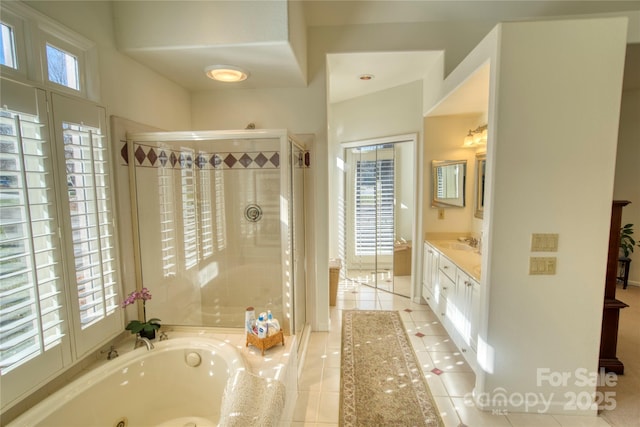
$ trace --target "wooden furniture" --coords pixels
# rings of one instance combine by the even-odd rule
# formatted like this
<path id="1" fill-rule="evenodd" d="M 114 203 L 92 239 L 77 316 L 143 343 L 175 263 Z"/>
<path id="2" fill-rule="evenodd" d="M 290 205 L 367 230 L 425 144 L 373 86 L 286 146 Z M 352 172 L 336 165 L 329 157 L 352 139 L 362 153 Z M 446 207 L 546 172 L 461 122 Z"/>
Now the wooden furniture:
<path id="1" fill-rule="evenodd" d="M 397 244 L 394 247 L 394 253 L 393 264 L 394 276 L 404 276 L 411 275 L 411 265 L 412 249 L 411 242 L 407 242 L 409 243 Z"/>
<path id="2" fill-rule="evenodd" d="M 619 274 L 616 278 L 623 283 L 623 289 L 627 289 L 628 283 L 629 274 L 631 259 L 626 257 L 620 257 L 618 260 L 620 267 Z"/>
<path id="3" fill-rule="evenodd" d="M 619 253 L 620 235 L 620 231 L 622 216 L 622 208 L 631 202 L 627 201 L 621 201 L 617 200 L 613 202 L 610 232 L 606 277 L 600 349 L 599 364 L 599 368 L 603 368 L 608 372 L 613 372 L 617 374 L 624 374 L 624 364 L 616 357 L 619 319 L 619 310 L 629 306 L 623 302 L 615 299 L 617 280 L 617 276 Z"/>
<path id="4" fill-rule="evenodd" d="M 284 335 L 282 329 L 280 331 L 266 338 L 259 338 L 257 335 L 247 332 L 246 337 L 246 344 L 247 348 L 250 344 L 261 350 L 262 356 L 264 356 L 264 351 L 280 343 L 284 346 L 285 344 L 284 339 Z"/>

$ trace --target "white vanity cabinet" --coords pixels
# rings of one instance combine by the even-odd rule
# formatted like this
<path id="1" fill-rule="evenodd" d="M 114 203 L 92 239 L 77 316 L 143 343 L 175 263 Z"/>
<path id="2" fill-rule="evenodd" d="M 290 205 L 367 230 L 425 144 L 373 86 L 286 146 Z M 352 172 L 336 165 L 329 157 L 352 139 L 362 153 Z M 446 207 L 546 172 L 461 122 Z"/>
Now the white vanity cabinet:
<path id="1" fill-rule="evenodd" d="M 434 287 L 437 282 L 438 275 L 439 253 L 433 246 L 425 242 L 423 249 L 423 261 L 422 294 L 423 298 L 429 303 L 433 297 Z"/>
<path id="2" fill-rule="evenodd" d="M 479 298 L 480 286 L 478 282 L 464 271 L 458 268 L 456 284 L 458 293 L 457 294 L 456 305 L 458 309 L 456 313 L 457 316 L 454 323 L 457 331 L 461 336 L 463 348 L 460 349 L 464 351 L 470 349 L 477 352 L 477 336 L 479 317 Z"/>
<path id="3" fill-rule="evenodd" d="M 457 287 L 456 280 L 456 267 L 454 263 L 445 256 L 441 254 L 439 260 L 438 279 L 434 289 L 434 296 L 437 302 L 437 314 L 443 324 L 448 329 L 452 324 L 456 310 Z"/>
<path id="4" fill-rule="evenodd" d="M 473 369 L 477 367 L 476 357 L 479 322 L 480 282 L 456 263 L 455 253 L 450 255 L 446 249 L 439 249 L 437 245 L 425 241 L 423 257 L 422 295 Z M 461 265 L 469 265 L 462 261 Z"/>

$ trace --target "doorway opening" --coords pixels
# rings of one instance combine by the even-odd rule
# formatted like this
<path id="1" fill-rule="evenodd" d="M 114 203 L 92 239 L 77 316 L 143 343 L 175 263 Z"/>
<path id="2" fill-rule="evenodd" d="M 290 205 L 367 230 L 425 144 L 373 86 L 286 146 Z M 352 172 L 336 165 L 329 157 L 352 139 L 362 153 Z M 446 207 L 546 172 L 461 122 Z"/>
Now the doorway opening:
<path id="1" fill-rule="evenodd" d="M 412 274 L 412 244 L 415 227 L 415 163 L 416 135 L 409 135 L 376 139 L 342 144 L 345 174 L 342 227 L 343 231 L 342 257 L 345 261 L 345 279 L 367 285 L 377 289 L 408 297 L 412 296 L 413 285 Z"/>

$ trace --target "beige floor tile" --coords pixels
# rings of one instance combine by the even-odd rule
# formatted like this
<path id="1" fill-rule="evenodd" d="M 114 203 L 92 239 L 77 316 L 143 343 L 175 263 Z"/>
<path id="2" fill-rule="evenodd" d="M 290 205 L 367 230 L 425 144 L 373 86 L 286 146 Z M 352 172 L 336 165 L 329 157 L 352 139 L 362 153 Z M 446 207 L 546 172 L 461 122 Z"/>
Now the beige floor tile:
<path id="1" fill-rule="evenodd" d="M 410 342 L 415 351 L 419 351 L 426 350 L 426 348 L 424 342 L 424 337 L 419 337 L 415 335 L 415 332 L 411 333 L 409 333 L 408 336 Z"/>
<path id="2" fill-rule="evenodd" d="M 415 351 L 415 353 L 422 369 L 425 372 L 431 371 L 435 367 L 432 359 L 428 351 L 424 350 L 419 350 L 421 351 Z"/>
<path id="3" fill-rule="evenodd" d="M 395 303 L 392 301 L 379 301 L 378 304 L 379 309 L 384 310 L 392 311 L 393 310 L 397 310 L 397 308 L 396 303 Z"/>
<path id="4" fill-rule="evenodd" d="M 513 413 L 506 415 L 513 427 L 560 427 L 561 425 L 553 416 L 544 414 Z"/>
<path id="5" fill-rule="evenodd" d="M 453 403 L 455 409 L 463 424 L 470 427 L 511 427 L 509 420 L 503 415 L 497 415 L 477 409 L 471 399 L 460 398 L 452 397 L 451 400 Z"/>
<path id="6" fill-rule="evenodd" d="M 336 349 L 328 349 L 327 351 L 326 358 L 324 364 L 325 368 L 340 368 L 341 364 L 341 352 L 340 348 Z"/>
<path id="7" fill-rule="evenodd" d="M 293 422 L 315 422 L 317 418 L 320 396 L 320 392 L 312 391 L 311 392 L 305 391 L 299 391 L 293 415 Z"/>
<path id="8" fill-rule="evenodd" d="M 440 377 L 446 388 L 450 397 L 464 397 L 470 395 L 475 385 L 475 376 L 473 373 L 463 372 L 445 372 L 440 375 Z"/>
<path id="9" fill-rule="evenodd" d="M 447 335 L 430 335 L 423 337 L 422 341 L 425 347 L 429 351 L 450 351 L 448 352 L 458 351 L 458 350 L 452 339 Z"/>
<path id="10" fill-rule="evenodd" d="M 338 423 L 339 413 L 339 406 L 340 392 L 322 392 L 320 395 L 319 404 L 319 408 L 317 420 L 318 423 Z"/>
<path id="11" fill-rule="evenodd" d="M 465 403 L 464 395 L 471 392 L 475 384 L 475 377 L 459 351 L 433 313 L 426 305 L 417 304 L 409 299 L 393 295 L 365 286 L 341 283 L 336 307 L 331 307 L 331 332 L 320 336 L 313 332 L 307 356 L 310 365 L 305 365 L 300 383 L 300 395 L 296 406 L 293 426 L 337 427 L 339 399 L 339 383 L 342 309 L 378 309 L 399 311 L 423 370 L 432 395 L 443 412 L 443 418 L 446 426 L 458 427 L 462 421 L 468 427 L 496 426 L 531 427 L 605 427 L 609 425 L 604 417 L 590 417 L 565 415 L 525 414 L 514 413 L 503 416 L 480 411 Z M 618 391 L 626 393 L 618 397 L 621 403 L 632 402 L 624 407 L 628 415 L 619 422 L 610 424 L 616 427 L 640 427 L 640 421 L 635 424 L 629 422 L 637 405 L 629 391 L 620 387 Z M 640 352 L 622 347 L 627 373 L 622 379 L 631 384 L 635 381 L 636 361 Z M 640 294 L 640 289 L 633 289 L 624 296 L 630 299 Z M 444 371 L 440 376 L 430 372 L 434 365 Z M 632 338 L 639 336 L 637 326 L 631 329 Z M 420 338 L 414 335 L 419 331 L 426 335 Z M 330 409 L 336 407 L 335 411 L 324 411 L 325 404 Z M 621 317 L 621 322 L 637 324 Z M 616 411 L 605 414 L 612 417 Z M 413 311 L 404 311 L 407 307 Z"/>
<path id="12" fill-rule="evenodd" d="M 560 415 L 553 415 L 553 418 L 563 427 L 608 427 L 611 425 L 601 417 L 593 416 L 582 416 Z M 638 420 L 638 425 L 640 425 L 640 420 Z"/>
<path id="13" fill-rule="evenodd" d="M 436 367 L 446 372 L 473 372 L 473 371 L 460 351 L 456 351 L 454 352 L 429 352 L 434 365 Z"/>
<path id="14" fill-rule="evenodd" d="M 378 304 L 375 300 L 363 299 L 362 300 L 358 300 L 356 306 L 359 310 L 375 310 L 379 309 Z"/>
<path id="15" fill-rule="evenodd" d="M 301 391 L 320 391 L 322 385 L 323 361 L 315 356 L 318 360 L 314 361 L 307 359 L 304 364 L 303 371 L 304 373 L 298 383 L 298 389 Z"/>
<path id="16" fill-rule="evenodd" d="M 444 423 L 445 427 L 459 427 L 460 423 L 460 419 L 451 400 L 445 396 L 435 396 L 434 399 L 441 417 Z"/>
<path id="17" fill-rule="evenodd" d="M 447 390 L 439 376 L 434 374 L 430 372 L 425 372 L 425 377 L 431 393 L 433 397 L 437 396 L 441 397 L 442 396 L 448 396 Z"/>
<path id="18" fill-rule="evenodd" d="M 323 371 L 322 383 L 321 392 L 340 392 L 340 377 L 341 373 L 340 368 L 333 368 L 325 367 Z"/>
<path id="19" fill-rule="evenodd" d="M 436 320 L 431 320 L 433 321 L 428 321 L 416 322 L 415 327 L 416 330 L 426 335 L 437 335 L 444 336 L 448 335 L 446 331 L 440 322 Z"/>
<path id="20" fill-rule="evenodd" d="M 435 320 L 437 320 L 437 316 L 430 310 L 429 311 L 423 310 L 425 311 L 419 310 L 415 310 L 410 313 L 410 316 L 414 322 L 431 322 Z"/>

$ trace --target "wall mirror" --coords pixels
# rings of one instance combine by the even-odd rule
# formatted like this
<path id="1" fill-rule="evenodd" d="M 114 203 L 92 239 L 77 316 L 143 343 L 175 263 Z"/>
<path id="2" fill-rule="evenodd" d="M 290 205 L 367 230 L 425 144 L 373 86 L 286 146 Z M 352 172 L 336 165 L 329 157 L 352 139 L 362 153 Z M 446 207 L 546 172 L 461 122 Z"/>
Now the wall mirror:
<path id="1" fill-rule="evenodd" d="M 465 198 L 466 160 L 432 160 L 432 167 L 433 186 L 432 191 L 432 207 L 465 207 Z"/>
<path id="2" fill-rule="evenodd" d="M 475 210 L 474 217 L 483 219 L 484 206 L 485 186 L 486 153 L 477 153 L 476 156 L 476 161 L 475 200 Z"/>

